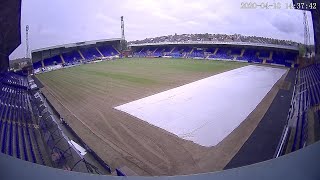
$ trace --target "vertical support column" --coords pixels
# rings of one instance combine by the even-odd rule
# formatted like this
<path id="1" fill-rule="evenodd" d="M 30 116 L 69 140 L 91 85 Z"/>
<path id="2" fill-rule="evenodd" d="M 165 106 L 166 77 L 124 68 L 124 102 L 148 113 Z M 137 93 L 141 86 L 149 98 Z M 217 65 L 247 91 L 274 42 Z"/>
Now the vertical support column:
<path id="1" fill-rule="evenodd" d="M 188 55 L 192 54 L 193 50 L 194 52 L 194 48 L 192 48 L 190 52 L 186 52 L 184 56 L 185 59 Z"/>
<path id="2" fill-rule="evenodd" d="M 83 55 L 79 49 L 78 52 L 84 61 L 84 59 L 85 59 Z M 82 64 L 82 60 L 80 60 L 81 62 Z"/>
<path id="3" fill-rule="evenodd" d="M 272 60 L 273 55 L 273 51 L 271 51 L 269 56 L 268 60 Z"/>
<path id="4" fill-rule="evenodd" d="M 100 50 L 99 50 L 97 46 L 96 49 L 99 53 L 101 56 L 102 57 L 104 57 Z"/>
<path id="5" fill-rule="evenodd" d="M 175 48 L 174 46 L 173 49 L 169 52 L 172 53 Z"/>
<path id="6" fill-rule="evenodd" d="M 156 48 L 152 53 L 154 54 L 158 48 Z"/>
<path id="7" fill-rule="evenodd" d="M 65 63 L 64 56 L 63 58 L 62 54 L 60 54 L 60 57 L 63 63 Z"/>
<path id="8" fill-rule="evenodd" d="M 191 54 L 194 50 L 194 48 L 192 48 L 192 50 L 188 53 Z"/>
<path id="9" fill-rule="evenodd" d="M 243 57 L 243 55 L 245 51 L 245 49 L 243 49 L 242 48 L 241 53 L 239 57 Z"/>
<path id="10" fill-rule="evenodd" d="M 45 67 L 44 64 L 43 60 L 41 60 L 42 67 Z"/>
<path id="11" fill-rule="evenodd" d="M 112 45 L 112 49 L 113 48 L 119 53 L 117 54 L 121 54 L 119 50 Z"/>
<path id="12" fill-rule="evenodd" d="M 219 48 L 216 48 L 213 54 L 213 55 L 217 55 L 216 54 Z"/>

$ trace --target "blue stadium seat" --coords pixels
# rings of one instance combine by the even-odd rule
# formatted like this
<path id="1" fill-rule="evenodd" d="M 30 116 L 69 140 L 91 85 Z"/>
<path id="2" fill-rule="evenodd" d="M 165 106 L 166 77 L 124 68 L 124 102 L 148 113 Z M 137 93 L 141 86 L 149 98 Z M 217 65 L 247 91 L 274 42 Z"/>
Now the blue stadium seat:
<path id="1" fill-rule="evenodd" d="M 39 162 L 43 165 L 45 165 L 45 160 L 44 162 L 43 156 L 41 152 L 42 151 L 39 151 L 40 148 L 38 142 L 36 138 L 36 134 L 34 128 L 31 128 L 32 134 L 35 139 L 36 146 L 38 149 L 38 153 L 40 157 L 41 162 Z"/>
<path id="2" fill-rule="evenodd" d="M 34 150 L 33 148 L 31 139 L 29 129 L 30 128 L 26 127 L 26 130 L 28 138 L 29 143 L 29 147 L 31 154 L 33 164 L 34 163 L 36 163 L 36 160 Z"/>
<path id="3" fill-rule="evenodd" d="M 3 135 L 2 134 L 3 130 L 2 129 L 4 126 L 1 118 L 0 120 L 0 137 L 2 138 Z M 2 139 L 0 139 L 1 141 L 2 144 Z M 1 143 L 1 147 L 2 149 L 2 145 Z"/>
<path id="4" fill-rule="evenodd" d="M 163 52 L 165 51 L 165 48 L 161 47 L 158 47 L 154 53 L 154 56 L 159 57 L 159 56 L 163 56 Z"/>
<path id="5" fill-rule="evenodd" d="M 101 57 L 101 55 L 97 50 L 95 47 L 92 47 L 88 48 L 84 48 L 80 50 L 82 54 L 86 60 L 92 60 L 96 58 L 94 57 Z"/>
<path id="6" fill-rule="evenodd" d="M 312 107 L 317 107 L 320 103 L 320 99 L 319 95 L 320 89 L 320 79 L 316 77 L 320 75 L 320 69 L 315 65 L 311 65 L 306 67 L 305 67 L 298 70 L 296 84 L 295 92 L 293 98 L 293 112 L 290 118 L 296 120 L 291 124 L 294 128 L 291 135 L 288 137 L 293 137 L 291 140 L 293 141 L 292 146 L 288 147 L 290 151 L 294 151 L 304 147 L 306 144 L 308 137 L 308 110 Z M 295 58 L 295 55 L 286 55 L 287 51 L 282 54 L 282 58 Z M 287 60 L 289 59 L 284 59 Z"/>
<path id="7" fill-rule="evenodd" d="M 24 128 L 22 127 L 20 127 L 21 137 L 22 141 L 22 145 L 23 149 L 24 158 L 26 161 L 30 161 L 29 160 L 27 152 L 25 139 Z"/>
<path id="8" fill-rule="evenodd" d="M 224 59 L 233 59 L 233 55 L 232 57 L 229 53 L 228 55 L 229 48 L 221 47 L 220 47 L 216 53 L 217 54 L 213 54 L 209 56 L 209 58 Z"/>
<path id="9" fill-rule="evenodd" d="M 245 51 L 242 57 L 237 57 L 237 60 L 245 60 L 249 62 L 254 62 L 252 61 L 256 62 L 259 62 L 260 60 L 256 57 L 256 53 L 257 51 L 253 49 L 245 49 Z"/>
<path id="10" fill-rule="evenodd" d="M 284 66 L 285 62 L 285 56 L 284 52 L 280 52 L 276 51 L 274 52 L 273 53 L 272 60 L 268 60 L 267 63 L 283 64 Z"/>
<path id="11" fill-rule="evenodd" d="M 270 56 L 270 51 L 266 50 L 259 50 L 259 57 L 262 58 L 269 58 Z"/>
<path id="12" fill-rule="evenodd" d="M 214 53 L 216 48 L 214 47 L 210 47 L 206 49 L 205 52 L 213 54 Z"/>
<path id="13" fill-rule="evenodd" d="M 203 53 L 205 53 L 204 49 L 200 48 L 194 48 L 192 52 L 192 53 L 189 54 L 188 57 L 195 58 L 205 58 L 205 54 Z"/>
<path id="14" fill-rule="evenodd" d="M 3 129 L 2 141 L 1 146 L 2 144 L 1 151 L 2 153 L 6 153 L 6 150 L 7 146 L 6 148 L 7 142 L 7 138 L 6 140 L 7 136 L 7 124 L 6 120 L 3 124 L 4 128 Z"/>
<path id="15" fill-rule="evenodd" d="M 234 47 L 229 49 L 231 49 L 231 55 L 240 55 L 242 50 L 243 49 L 239 48 Z"/>
<path id="16" fill-rule="evenodd" d="M 42 65 L 41 61 L 40 61 L 33 63 L 33 68 L 36 69 L 43 67 L 42 66 Z"/>
<path id="17" fill-rule="evenodd" d="M 28 109 L 28 99 L 27 92 L 28 85 L 27 78 L 23 76 L 18 75 L 14 73 L 7 73 L 0 78 L 0 116 L 1 126 L 0 131 L 2 132 L 0 135 L 1 139 L 1 152 L 5 153 L 11 156 L 15 156 L 16 157 L 21 158 L 21 154 L 20 147 L 21 137 L 19 137 L 19 125 L 14 122 L 23 122 L 19 119 L 21 119 L 23 115 L 21 112 L 23 108 Z M 30 118 L 30 113 L 24 116 Z"/>
<path id="18" fill-rule="evenodd" d="M 67 52 L 62 54 L 62 55 L 64 59 L 65 63 L 75 63 L 77 61 L 81 60 L 82 58 L 78 51 L 76 50 L 72 50 L 74 51 Z"/>
<path id="19" fill-rule="evenodd" d="M 103 54 L 104 57 L 108 57 L 118 55 L 120 54 L 115 50 L 113 46 L 109 45 L 110 46 L 102 46 L 98 47 L 99 51 Z"/>
<path id="20" fill-rule="evenodd" d="M 43 60 L 44 64 L 44 66 L 50 66 L 58 64 L 61 64 L 62 62 L 60 55 L 55 55 L 57 56 L 54 56 L 50 58 L 45 59 Z"/>
<path id="21" fill-rule="evenodd" d="M 12 145 L 13 141 L 13 123 L 11 122 L 10 124 L 9 141 L 8 154 L 11 156 L 13 156 L 13 143 Z"/>
<path id="22" fill-rule="evenodd" d="M 20 151 L 19 138 L 18 125 L 15 126 L 16 131 L 15 129 L 16 135 L 15 133 L 16 141 L 15 139 L 16 145 L 15 143 L 16 148 L 15 146 L 16 150 L 16 154 L 17 158 L 21 158 Z"/>
<path id="23" fill-rule="evenodd" d="M 179 46 L 175 47 L 171 53 L 167 53 L 168 56 L 172 56 L 174 58 L 180 58 L 184 56 L 185 54 L 189 53 L 192 49 L 191 47 L 185 46 Z"/>

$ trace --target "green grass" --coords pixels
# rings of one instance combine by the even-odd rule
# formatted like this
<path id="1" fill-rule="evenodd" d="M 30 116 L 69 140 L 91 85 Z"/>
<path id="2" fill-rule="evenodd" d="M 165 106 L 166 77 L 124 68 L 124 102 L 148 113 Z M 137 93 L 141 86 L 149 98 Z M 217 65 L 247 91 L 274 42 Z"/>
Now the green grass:
<path id="1" fill-rule="evenodd" d="M 166 133 L 144 123 L 140 123 L 137 119 L 130 116 L 115 109 L 114 107 L 167 90 L 189 83 L 226 71 L 248 65 L 249 63 L 218 61 L 179 59 L 151 58 L 153 59 L 141 58 L 143 59 L 121 59 L 113 61 L 106 61 L 69 68 L 57 70 L 46 73 L 36 75 L 45 86 L 42 91 L 47 97 L 61 115 L 87 144 L 91 146 L 106 160 L 113 162 L 126 162 L 126 154 L 133 154 L 132 158 L 139 161 L 139 168 L 153 165 L 162 164 L 157 169 L 169 167 L 169 170 L 176 167 L 170 164 L 175 158 L 174 154 L 169 154 L 170 159 L 167 159 L 167 152 L 162 150 L 163 147 L 158 145 L 164 142 L 168 144 L 169 152 L 172 143 L 182 144 L 181 147 L 174 147 L 174 152 L 185 151 L 184 142 L 178 143 L 177 139 L 170 136 Z M 125 154 L 116 152 L 118 148 L 127 150 Z M 156 160 L 150 161 L 151 158 L 160 158 L 163 157 L 164 161 Z M 113 148 L 112 144 L 117 144 L 117 148 Z M 111 150 L 111 155 L 104 152 Z M 162 141 L 160 137 L 169 138 Z M 194 162 L 183 159 L 183 162 Z M 181 160 L 181 158 L 177 156 L 177 159 Z M 103 137 L 103 141 L 99 138 Z M 203 152 L 207 153 L 207 149 Z M 159 141 L 152 141 L 159 139 Z"/>
<path id="2" fill-rule="evenodd" d="M 70 98 L 71 99 L 94 96 L 105 96 L 107 91 L 108 95 L 112 96 L 116 99 L 125 99 L 125 96 L 132 100 L 132 97 L 142 97 L 146 95 L 156 93 L 161 91 L 179 86 L 226 71 L 247 65 L 248 63 L 219 61 L 196 60 L 182 59 L 158 59 L 154 58 L 150 59 L 145 58 L 139 59 L 123 59 L 112 61 L 105 61 L 92 64 L 88 64 L 70 68 L 53 71 L 46 73 L 36 75 L 44 84 L 57 93 L 61 100 Z"/>
<path id="3" fill-rule="evenodd" d="M 103 62 L 92 64 L 88 64 L 67 69 L 55 71 L 50 72 L 38 75 L 39 78 L 44 78 L 49 76 L 53 74 L 63 74 L 66 72 L 70 72 L 78 74 L 93 76 L 100 78 L 106 77 L 117 80 L 130 82 L 140 84 L 148 84 L 157 83 L 157 78 L 153 75 L 157 74 L 161 75 L 165 73 L 173 74 L 171 73 L 184 73 L 188 74 L 193 73 L 214 73 L 236 68 L 246 65 L 246 63 L 236 62 L 214 61 L 195 60 L 181 59 L 123 59 L 121 60 Z"/>

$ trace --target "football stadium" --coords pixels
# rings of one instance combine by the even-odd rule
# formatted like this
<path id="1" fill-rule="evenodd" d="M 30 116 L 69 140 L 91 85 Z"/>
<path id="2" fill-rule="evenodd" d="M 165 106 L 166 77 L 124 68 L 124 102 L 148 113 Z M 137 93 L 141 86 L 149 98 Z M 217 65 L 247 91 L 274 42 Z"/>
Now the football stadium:
<path id="1" fill-rule="evenodd" d="M 0 139 L 1 143 L 0 164 L 1 173 L 5 179 L 34 178 L 90 179 L 111 178 L 118 176 L 126 176 L 130 178 L 154 178 L 158 178 L 255 179 L 260 178 L 287 179 L 319 179 L 320 145 L 320 57 L 319 52 L 320 22 L 319 7 L 313 8 L 312 1 L 293 1 L 294 6 L 301 3 L 310 4 L 304 8 L 295 7 L 297 11 L 311 11 L 314 36 L 314 50 L 310 49 L 309 31 L 305 22 L 305 44 L 287 40 L 237 34 L 179 34 L 150 37 L 143 40 L 126 41 L 124 34 L 125 17 L 120 17 L 122 38 L 103 39 L 69 43 L 35 49 L 31 50 L 31 64 L 19 70 L 9 68 L 9 56 L 21 43 L 21 0 L 5 1 L 0 12 L 1 29 L 5 29 L 11 21 L 11 30 L 1 31 L 0 60 Z"/>

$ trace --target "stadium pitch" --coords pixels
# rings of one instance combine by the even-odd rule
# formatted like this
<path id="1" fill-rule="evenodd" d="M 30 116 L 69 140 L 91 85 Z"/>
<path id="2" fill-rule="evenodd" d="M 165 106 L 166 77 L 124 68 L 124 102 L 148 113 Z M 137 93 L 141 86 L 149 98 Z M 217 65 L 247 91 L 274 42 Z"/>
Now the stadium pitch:
<path id="1" fill-rule="evenodd" d="M 222 170 L 225 166 L 237 152 L 253 131 L 270 105 L 286 74 L 278 81 L 245 120 L 218 144 L 212 147 L 205 147 L 181 138 L 171 133 L 114 108 L 123 104 L 149 96 L 227 71 L 248 65 L 248 63 L 219 61 L 209 61 L 178 59 L 147 59 L 124 59 L 113 61 L 107 61 L 54 71 L 37 75 L 40 81 L 44 84 L 44 88 L 41 89 L 48 99 L 76 132 L 99 156 L 114 168 L 126 166 L 140 175 L 169 175 L 186 174 Z"/>
<path id="2" fill-rule="evenodd" d="M 186 85 L 175 88 L 144 98 L 116 107 L 116 109 L 121 110 L 168 131 L 182 138 L 207 147 L 215 146 L 229 134 L 253 111 L 256 106 L 286 71 L 285 69 L 281 69 L 261 66 L 250 65 L 245 67 L 239 68 L 193 82 Z"/>

